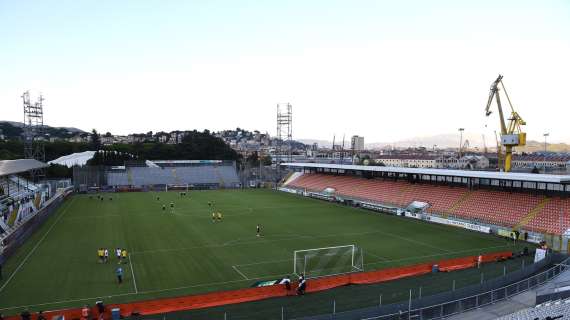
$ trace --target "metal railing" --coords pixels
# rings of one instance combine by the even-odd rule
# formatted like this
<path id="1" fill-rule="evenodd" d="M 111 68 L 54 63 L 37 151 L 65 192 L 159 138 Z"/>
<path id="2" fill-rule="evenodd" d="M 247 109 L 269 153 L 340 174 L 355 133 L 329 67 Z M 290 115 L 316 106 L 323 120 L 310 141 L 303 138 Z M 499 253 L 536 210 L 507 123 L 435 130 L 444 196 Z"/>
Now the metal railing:
<path id="1" fill-rule="evenodd" d="M 533 263 L 531 256 L 516 258 L 508 261 L 485 264 L 481 267 L 452 272 L 443 272 L 367 285 L 347 286 L 306 295 L 302 297 L 285 297 L 217 307 L 143 316 L 138 319 L 173 319 L 190 318 L 196 320 L 232 320 L 275 319 L 279 320 L 292 319 L 314 320 L 375 319 L 437 319 L 499 301 L 549 280 L 563 271 L 560 266 L 550 267 L 553 263 L 562 261 L 567 264 L 570 260 L 565 256 L 555 254 L 538 263 Z"/>
<path id="2" fill-rule="evenodd" d="M 385 315 L 371 317 L 361 318 L 363 320 L 381 320 L 404 319 L 418 319 L 422 320 L 441 319 L 506 300 L 511 297 L 516 295 L 538 287 L 555 278 L 570 267 L 570 258 L 567 258 L 560 263 L 544 271 L 527 278 L 514 283 L 466 297 L 429 306 L 412 309 L 411 304 L 409 310 L 403 310 L 396 313 Z"/>

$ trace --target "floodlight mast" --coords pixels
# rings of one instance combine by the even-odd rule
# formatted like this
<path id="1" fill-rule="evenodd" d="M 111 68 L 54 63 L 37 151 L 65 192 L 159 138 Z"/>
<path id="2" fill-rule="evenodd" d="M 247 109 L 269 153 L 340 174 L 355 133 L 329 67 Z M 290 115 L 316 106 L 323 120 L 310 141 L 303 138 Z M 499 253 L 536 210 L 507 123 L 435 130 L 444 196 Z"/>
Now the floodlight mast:
<path id="1" fill-rule="evenodd" d="M 24 143 L 24 158 L 29 159 L 34 159 L 40 161 L 45 162 L 44 127 L 43 112 L 43 103 L 44 99 L 41 93 L 35 102 L 31 101 L 29 89 L 23 93 L 21 97 L 23 101 L 24 121 L 23 129 Z M 32 180 L 36 180 L 45 175 L 44 169 L 35 169 L 30 172 Z"/>

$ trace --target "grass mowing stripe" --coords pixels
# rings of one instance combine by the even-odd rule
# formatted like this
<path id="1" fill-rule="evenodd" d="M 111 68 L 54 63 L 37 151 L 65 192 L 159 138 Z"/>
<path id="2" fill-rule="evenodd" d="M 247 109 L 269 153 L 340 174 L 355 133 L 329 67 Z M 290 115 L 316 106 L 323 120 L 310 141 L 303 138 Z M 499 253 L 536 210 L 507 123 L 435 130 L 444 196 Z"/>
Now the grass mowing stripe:
<path id="1" fill-rule="evenodd" d="M 462 250 L 445 253 L 439 254 L 434 254 L 417 256 L 413 256 L 405 258 L 389 260 L 380 261 L 369 263 L 363 263 L 366 265 L 372 265 L 388 263 L 394 262 L 398 262 L 412 260 L 420 258 L 425 258 L 438 257 L 450 255 L 450 256 L 455 254 L 472 252 L 476 251 L 481 252 L 481 250 L 502 248 L 513 247 L 510 245 L 503 245 L 501 246 L 496 246 L 481 248 Z"/>
<path id="2" fill-rule="evenodd" d="M 266 275 L 259 277 L 254 277 L 246 279 L 234 280 L 220 282 L 204 283 L 200 284 L 176 287 L 170 288 L 141 291 L 137 293 L 132 292 L 130 293 L 126 293 L 111 295 L 93 297 L 72 299 L 49 302 L 42 303 L 36 304 L 27 304 L 25 305 L 0 308 L 0 311 L 11 310 L 16 309 L 37 307 L 40 306 L 54 305 L 66 303 L 78 302 L 90 300 L 94 300 L 106 298 L 112 298 L 125 296 L 129 296 L 151 294 L 172 291 L 182 290 L 190 288 L 194 288 L 207 286 L 218 285 L 222 285 L 245 282 L 245 281 L 258 280 L 285 276 L 288 274 L 275 274 L 271 275 Z"/>
<path id="3" fill-rule="evenodd" d="M 51 301 L 62 303 L 48 305 L 45 309 L 77 307 L 82 302 L 68 301 L 83 297 L 105 297 L 106 303 L 124 303 L 128 302 L 243 288 L 260 279 L 277 278 L 291 273 L 293 253 L 296 249 L 352 244 L 356 244 L 371 253 L 364 262 L 370 270 L 412 263 L 428 262 L 440 258 L 420 257 L 426 255 L 437 257 L 457 257 L 456 250 L 477 253 L 485 247 L 504 245 L 503 239 L 450 227 L 443 227 L 403 218 L 377 214 L 366 214 L 356 209 L 265 190 L 243 191 L 194 191 L 191 198 L 183 198 L 177 193 L 160 193 L 160 201 L 147 193 L 113 194 L 113 201 L 98 201 L 89 199 L 89 195 L 75 195 L 72 206 L 60 217 L 66 206 L 61 206 L 58 210 L 10 261 L 9 276 L 59 217 L 60 219 L 0 294 L 0 308 L 15 306 L 31 306 Z M 93 263 L 92 252 L 101 247 L 130 247 L 132 260 L 137 253 L 137 261 L 131 260 L 127 263 L 131 270 L 132 284 L 121 287 L 114 282 L 112 267 Z M 215 209 L 224 213 L 224 223 L 211 223 L 211 212 Z M 174 202 L 177 214 L 163 214 L 162 205 Z M 265 236 L 257 238 L 254 232 L 256 223 L 264 226 Z M 382 261 L 373 254 L 388 259 L 408 258 L 413 260 L 401 262 Z M 207 210 L 209 201 L 218 205 Z M 232 266 L 250 280 L 242 277 Z M 9 309 L 15 313 L 22 310 Z"/>
<path id="4" fill-rule="evenodd" d="M 112 295 L 94 297 L 84 298 L 72 299 L 29 305 L 15 306 L 3 308 L 0 308 L 1 311 L 24 308 L 25 307 L 29 308 L 50 305 L 55 305 L 65 303 L 79 302 L 83 301 L 100 299 L 105 298 L 111 298 L 125 296 L 149 294 L 171 291 L 184 290 L 184 289 L 216 285 L 220 285 L 243 282 L 253 280 L 258 280 L 288 275 L 286 274 L 276 274 L 274 275 L 268 275 L 244 279 L 219 282 L 207 283 L 185 286 L 175 287 L 171 288 L 142 291 L 135 293 L 127 293 Z M 420 258 L 432 257 L 446 255 L 451 253 L 446 253 L 444 254 L 424 255 L 418 256 L 414 256 L 402 259 L 398 259 L 385 261 L 381 261 L 374 263 L 367 263 L 370 264 L 396 262 Z M 490 247 L 458 251 L 452 252 L 451 254 L 468 252 L 470 251 L 490 249 L 501 248 L 511 246 L 509 245 L 502 246 L 494 246 Z M 260 264 L 274 262 L 279 262 L 276 260 L 271 261 L 266 261 L 255 263 L 256 264 Z M 293 261 L 291 258 L 289 261 Z M 245 266 L 244 264 L 239 266 Z"/>
<path id="5" fill-rule="evenodd" d="M 26 262 L 44 240 L 47 236 L 66 213 L 68 208 L 70 207 L 75 199 L 76 198 L 73 198 L 70 203 L 63 211 L 61 214 L 56 220 L 50 227 L 40 240 L 39 240 L 29 253 L 27 254 L 23 260 L 13 272 L 3 285 L 0 288 L 0 292 L 2 292 L 6 286 L 10 283 L 13 278 Z"/>
<path id="6" fill-rule="evenodd" d="M 415 256 L 411 256 L 406 258 L 398 259 L 389 259 L 373 254 L 368 251 L 364 251 L 364 253 L 377 258 L 381 261 L 369 262 L 365 262 L 364 265 L 373 265 L 385 263 L 397 262 L 416 259 L 421 258 L 426 258 L 451 255 L 462 253 L 466 253 L 476 251 L 481 252 L 481 250 L 495 249 L 502 248 L 508 248 L 513 247 L 510 245 L 503 245 L 499 246 L 495 246 L 473 249 L 461 250 L 450 252 L 438 254 L 423 255 Z M 291 258 L 291 259 L 270 260 L 234 265 L 237 267 L 245 267 L 249 266 L 267 264 L 271 264 L 281 262 L 291 262 L 295 260 Z"/>
<path id="7" fill-rule="evenodd" d="M 321 236 L 317 236 L 303 235 L 296 237 L 268 240 L 263 239 L 250 241 L 236 242 L 242 239 L 231 240 L 221 244 L 211 244 L 207 245 L 177 248 L 166 248 L 146 250 L 132 252 L 132 254 L 137 254 L 156 253 L 178 251 L 184 251 L 197 249 L 210 248 L 224 247 L 245 245 L 258 243 L 261 244 L 283 241 L 289 241 L 303 239 L 322 239 L 341 236 L 357 236 L 377 234 L 382 234 L 392 236 L 396 238 L 433 249 L 449 253 L 453 253 L 451 251 L 417 241 L 390 233 L 378 230 L 374 231 L 357 233 L 347 233 L 329 234 Z"/>

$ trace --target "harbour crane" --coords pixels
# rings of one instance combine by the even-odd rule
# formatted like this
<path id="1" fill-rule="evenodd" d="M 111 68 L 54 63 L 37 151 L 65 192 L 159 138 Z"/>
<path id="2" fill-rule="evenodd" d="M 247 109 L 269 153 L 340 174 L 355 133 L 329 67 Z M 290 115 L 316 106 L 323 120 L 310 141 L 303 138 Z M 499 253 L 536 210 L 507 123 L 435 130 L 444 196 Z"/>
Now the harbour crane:
<path id="1" fill-rule="evenodd" d="M 496 146 L 498 162 L 498 168 L 500 169 L 504 168 L 504 165 L 502 147 L 500 144 L 497 133 L 496 129 L 494 132 L 495 136 L 496 144 Z"/>
<path id="2" fill-rule="evenodd" d="M 512 155 L 514 147 L 526 145 L 526 133 L 522 131 L 521 126 L 526 125 L 526 123 L 519 114 L 515 111 L 502 81 L 503 77 L 500 74 L 491 86 L 488 101 L 486 108 L 486 114 L 487 118 L 492 113 L 491 106 L 494 98 L 496 100 L 497 108 L 499 113 L 500 127 L 500 139 L 501 145 L 505 147 L 504 164 L 502 167 L 503 171 L 507 172 L 511 172 Z M 511 110 L 510 118 L 506 119 L 510 122 L 506 123 L 503 111 L 499 91 L 503 90 Z"/>

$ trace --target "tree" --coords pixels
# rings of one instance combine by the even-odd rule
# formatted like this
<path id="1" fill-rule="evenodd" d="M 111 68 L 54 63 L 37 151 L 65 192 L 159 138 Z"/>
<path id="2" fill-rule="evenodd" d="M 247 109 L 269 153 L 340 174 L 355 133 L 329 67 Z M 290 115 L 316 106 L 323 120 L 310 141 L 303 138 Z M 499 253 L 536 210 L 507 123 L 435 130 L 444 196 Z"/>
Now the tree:
<path id="1" fill-rule="evenodd" d="M 89 145 L 90 149 L 95 150 L 95 151 L 100 149 L 101 147 L 101 143 L 100 136 L 96 130 L 97 129 L 93 129 L 91 134 L 90 141 Z"/>
<path id="2" fill-rule="evenodd" d="M 260 166 L 259 165 L 259 160 L 258 153 L 256 152 L 251 153 L 253 154 L 248 155 L 247 159 L 246 157 L 246 162 L 249 166 L 254 167 Z"/>
<path id="3" fill-rule="evenodd" d="M 68 168 L 67 166 L 56 164 L 51 164 L 50 164 L 48 168 L 47 166 L 46 173 L 47 178 L 72 178 L 73 174 L 73 172 L 72 168 Z"/>
<path id="4" fill-rule="evenodd" d="M 268 166 L 272 164 L 272 159 L 270 155 L 266 155 L 262 157 L 261 160 L 263 166 Z"/>

